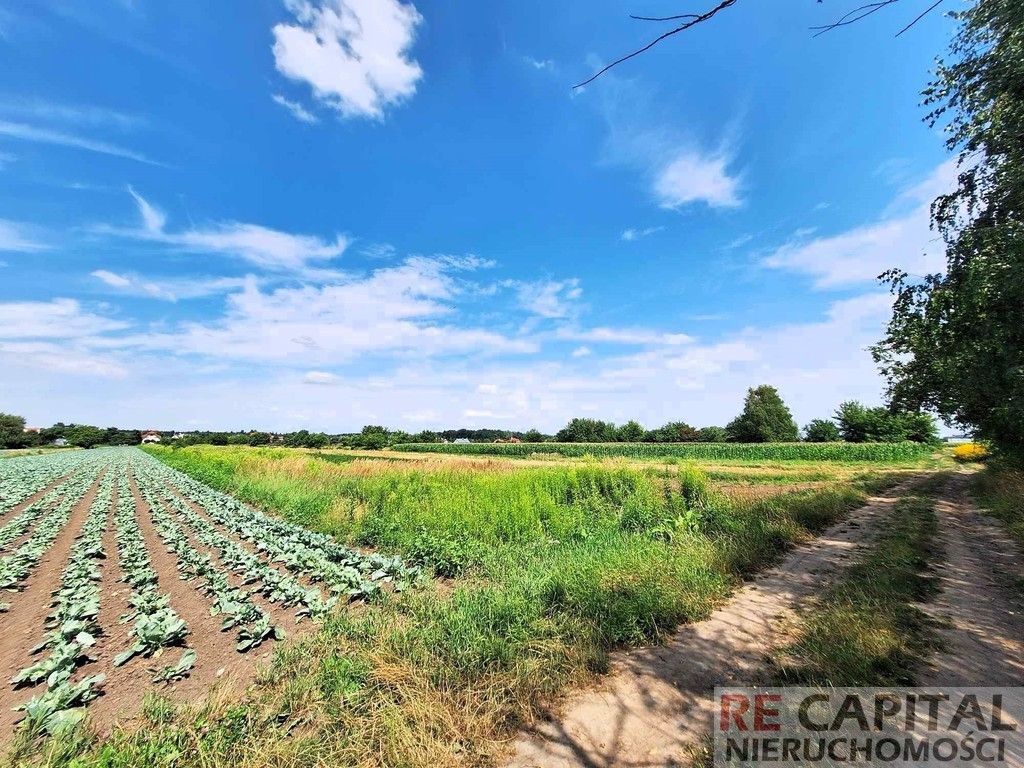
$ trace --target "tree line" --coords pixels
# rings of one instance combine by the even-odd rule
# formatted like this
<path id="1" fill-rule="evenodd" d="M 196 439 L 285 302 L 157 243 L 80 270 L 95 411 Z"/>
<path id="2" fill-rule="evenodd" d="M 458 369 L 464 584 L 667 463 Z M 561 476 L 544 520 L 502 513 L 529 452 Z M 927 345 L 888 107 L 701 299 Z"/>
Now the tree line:
<path id="1" fill-rule="evenodd" d="M 431 443 L 461 440 L 481 442 L 515 439 L 526 443 L 557 442 L 638 442 L 661 443 L 706 442 L 792 442 L 801 439 L 801 432 L 777 389 L 766 384 L 748 390 L 741 413 L 727 425 L 696 428 L 680 420 L 649 430 L 634 420 L 620 425 L 594 418 L 574 418 L 553 436 L 536 430 L 458 429 L 412 433 L 369 424 L 357 433 L 329 433 L 300 430 L 282 435 L 259 430 L 237 431 L 195 431 L 179 435 L 168 431 L 160 432 L 162 441 L 178 445 L 221 445 L 274 446 L 311 448 L 340 447 L 378 449 L 405 443 Z M 842 402 L 831 419 L 814 419 L 803 428 L 803 439 L 809 442 L 869 442 L 938 442 L 936 420 L 927 413 L 866 406 L 856 401 Z M 142 431 L 59 423 L 36 432 L 24 432 L 24 418 L 0 413 L 0 448 L 21 448 L 51 444 L 60 439 L 75 447 L 89 448 L 101 445 L 138 445 L 141 441 Z"/>

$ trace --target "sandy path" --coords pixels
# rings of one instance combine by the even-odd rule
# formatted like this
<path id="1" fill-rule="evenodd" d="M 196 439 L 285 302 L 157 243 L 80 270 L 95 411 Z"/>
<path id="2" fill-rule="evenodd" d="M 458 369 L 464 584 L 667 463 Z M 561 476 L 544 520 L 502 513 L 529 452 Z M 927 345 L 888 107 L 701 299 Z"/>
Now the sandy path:
<path id="1" fill-rule="evenodd" d="M 43 640 L 45 633 L 44 624 L 53 607 L 53 592 L 60 587 L 70 551 L 84 524 L 100 483 L 101 473 L 73 509 L 67 522 L 51 546 L 36 565 L 23 591 L 5 596 L 11 607 L 0 621 L 0 743 L 10 735 L 16 723 L 23 717 L 23 713 L 13 711 L 12 707 L 29 699 L 41 690 L 40 686 L 25 688 L 15 691 L 9 683 L 11 677 L 36 659 L 28 651 Z"/>
<path id="2" fill-rule="evenodd" d="M 568 701 L 559 719 L 541 722 L 518 736 L 509 766 L 537 768 L 674 766 L 688 763 L 688 750 L 698 742 L 710 723 L 713 689 L 716 685 L 765 682 L 765 654 L 790 640 L 783 628 L 801 600 L 820 590 L 871 538 L 878 518 L 887 514 L 897 499 L 911 487 L 909 482 L 874 498 L 812 541 L 793 550 L 783 562 L 738 591 L 730 601 L 707 620 L 683 626 L 668 644 L 625 652 L 613 660 L 611 673 L 597 689 L 584 690 Z"/>
<path id="3" fill-rule="evenodd" d="M 989 686 L 1024 686 L 1024 595 L 1013 583 L 1024 574 L 1024 556 L 997 523 L 979 511 L 966 497 L 967 475 L 961 474 L 954 481 L 947 498 L 939 501 L 936 508 L 940 521 L 939 541 L 946 547 L 944 561 L 936 570 L 942 592 L 924 609 L 949 624 L 939 632 L 946 648 L 933 657 L 919 676 L 920 684 L 942 686 L 968 685 Z"/>

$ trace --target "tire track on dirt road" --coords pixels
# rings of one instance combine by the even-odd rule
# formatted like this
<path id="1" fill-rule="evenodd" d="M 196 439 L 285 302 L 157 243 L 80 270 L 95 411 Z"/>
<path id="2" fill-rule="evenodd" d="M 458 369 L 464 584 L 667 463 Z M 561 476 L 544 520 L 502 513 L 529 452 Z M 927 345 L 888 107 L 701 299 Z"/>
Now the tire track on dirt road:
<path id="1" fill-rule="evenodd" d="M 943 562 L 935 569 L 941 593 L 923 609 L 945 624 L 938 632 L 945 648 L 932 657 L 919 676 L 919 684 L 929 686 L 1024 686 L 1024 595 L 1014 582 L 1024 574 L 1024 555 L 996 522 L 982 513 L 969 499 L 967 493 L 968 475 L 961 473 L 955 478 L 950 494 L 935 505 L 940 525 L 938 539 L 946 547 Z"/>
<path id="2" fill-rule="evenodd" d="M 912 479 L 869 501 L 813 540 L 793 549 L 778 566 L 767 570 L 741 589 L 708 619 L 681 627 L 667 644 L 625 652 L 613 657 L 611 673 L 594 688 L 579 692 L 564 705 L 561 716 L 534 725 L 518 735 L 508 768 L 646 768 L 687 765 L 692 751 L 709 728 L 715 685 L 767 683 L 770 673 L 765 655 L 789 642 L 794 611 L 803 600 L 821 590 L 872 538 L 880 518 L 889 513 L 896 501 L 917 483 Z"/>

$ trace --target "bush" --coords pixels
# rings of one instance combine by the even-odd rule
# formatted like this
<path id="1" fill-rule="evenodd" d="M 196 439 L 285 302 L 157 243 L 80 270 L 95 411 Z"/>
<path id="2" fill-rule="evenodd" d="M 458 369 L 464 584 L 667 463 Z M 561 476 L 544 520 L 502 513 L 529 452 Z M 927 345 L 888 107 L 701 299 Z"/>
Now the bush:
<path id="1" fill-rule="evenodd" d="M 984 445 L 977 443 L 968 443 L 956 446 L 953 451 L 953 458 L 957 461 L 962 463 L 979 462 L 984 460 L 988 457 L 989 453 L 987 449 Z"/>
<path id="2" fill-rule="evenodd" d="M 806 441 L 816 443 L 837 442 L 842 440 L 842 435 L 837 425 L 832 420 L 816 419 L 810 422 L 804 429 Z"/>

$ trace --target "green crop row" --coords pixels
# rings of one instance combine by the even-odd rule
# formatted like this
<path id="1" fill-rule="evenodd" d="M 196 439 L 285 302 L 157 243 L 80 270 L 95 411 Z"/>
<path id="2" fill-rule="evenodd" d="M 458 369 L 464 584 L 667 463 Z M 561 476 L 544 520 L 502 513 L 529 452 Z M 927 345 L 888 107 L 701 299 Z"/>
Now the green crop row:
<path id="1" fill-rule="evenodd" d="M 837 443 L 830 443 L 611 443 L 471 443 L 467 444 L 421 443 L 396 445 L 395 450 L 401 451 L 469 455 L 493 455 L 507 457 L 527 457 L 538 454 L 556 454 L 566 457 L 620 457 L 638 459 L 742 460 L 761 461 L 788 461 L 793 460 L 859 462 L 890 462 L 911 461 L 923 458 L 934 452 L 934 445 L 910 442 L 888 443 Z"/>

